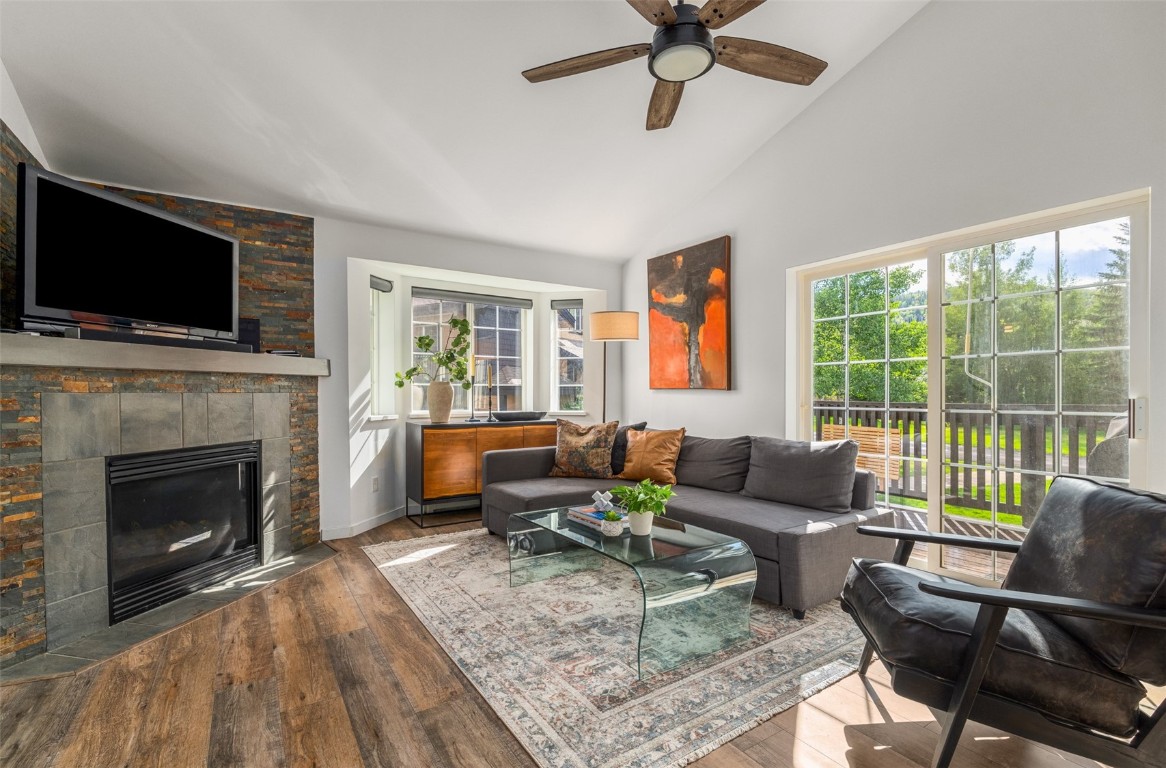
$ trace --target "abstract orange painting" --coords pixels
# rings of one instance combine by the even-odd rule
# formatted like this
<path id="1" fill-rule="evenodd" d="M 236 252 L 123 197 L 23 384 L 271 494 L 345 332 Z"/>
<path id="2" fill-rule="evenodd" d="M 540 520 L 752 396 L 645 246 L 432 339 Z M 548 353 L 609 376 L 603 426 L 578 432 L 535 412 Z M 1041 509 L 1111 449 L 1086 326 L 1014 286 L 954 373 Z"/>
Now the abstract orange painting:
<path id="1" fill-rule="evenodd" d="M 730 389 L 730 236 L 725 236 L 689 248 L 649 259 L 647 263 L 649 300 L 648 310 L 650 387 L 654 389 Z"/>

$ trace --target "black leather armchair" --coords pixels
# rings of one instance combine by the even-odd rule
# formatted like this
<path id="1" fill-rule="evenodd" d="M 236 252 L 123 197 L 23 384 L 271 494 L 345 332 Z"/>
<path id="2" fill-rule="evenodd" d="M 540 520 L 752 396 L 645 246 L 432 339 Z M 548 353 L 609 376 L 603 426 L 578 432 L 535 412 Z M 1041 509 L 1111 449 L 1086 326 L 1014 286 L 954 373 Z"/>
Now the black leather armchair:
<path id="1" fill-rule="evenodd" d="M 1144 684 L 1166 685 L 1166 497 L 1075 477 L 1055 477 L 1024 542 L 1018 542 L 885 528 L 859 527 L 862 534 L 899 539 L 894 561 L 854 559 L 840 601 L 867 638 L 858 673 L 864 675 L 875 653 L 888 670 L 896 693 L 940 711 L 941 733 L 932 768 L 947 768 L 968 719 L 1120 768 L 1166 765 L 1166 702 L 1151 710 Z M 939 543 L 1014 553 L 1015 558 L 1001 588 L 981 587 L 906 566 L 915 542 Z"/>

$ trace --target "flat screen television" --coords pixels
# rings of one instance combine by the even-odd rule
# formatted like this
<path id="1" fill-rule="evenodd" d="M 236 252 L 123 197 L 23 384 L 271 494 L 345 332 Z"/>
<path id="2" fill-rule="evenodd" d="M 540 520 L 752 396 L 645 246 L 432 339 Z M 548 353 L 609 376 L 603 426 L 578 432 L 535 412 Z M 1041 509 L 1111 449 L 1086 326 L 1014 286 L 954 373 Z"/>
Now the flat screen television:
<path id="1" fill-rule="evenodd" d="M 30 322 L 231 340 L 238 340 L 238 240 L 198 224 L 55 173 L 21 163 L 18 182 L 18 274 L 24 325 Z"/>

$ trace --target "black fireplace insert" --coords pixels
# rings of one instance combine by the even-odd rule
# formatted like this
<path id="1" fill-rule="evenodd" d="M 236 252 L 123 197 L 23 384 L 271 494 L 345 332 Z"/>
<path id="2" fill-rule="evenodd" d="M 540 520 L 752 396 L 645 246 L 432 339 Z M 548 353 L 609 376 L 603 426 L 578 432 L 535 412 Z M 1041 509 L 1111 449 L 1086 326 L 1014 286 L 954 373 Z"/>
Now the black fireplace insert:
<path id="1" fill-rule="evenodd" d="M 110 595 L 110 621 L 111 625 L 224 580 L 260 563 L 260 445 L 259 441 L 107 457 L 108 552 Z"/>

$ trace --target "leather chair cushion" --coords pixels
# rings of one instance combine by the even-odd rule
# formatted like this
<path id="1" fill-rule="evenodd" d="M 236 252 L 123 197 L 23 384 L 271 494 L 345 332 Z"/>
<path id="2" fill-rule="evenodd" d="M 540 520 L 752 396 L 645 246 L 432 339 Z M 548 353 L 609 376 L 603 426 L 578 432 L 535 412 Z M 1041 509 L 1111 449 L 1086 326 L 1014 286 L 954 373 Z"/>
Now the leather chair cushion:
<path id="1" fill-rule="evenodd" d="M 1053 481 L 1021 548 L 1009 570 L 1003 588 L 1166 611 L 1166 498 L 1082 478 L 1062 476 Z M 1166 631 L 1052 614 L 1050 618 L 1112 668 L 1156 685 L 1166 685 Z"/>
<path id="2" fill-rule="evenodd" d="M 1129 736 L 1135 729 L 1139 704 L 1146 692 L 1138 680 L 1114 671 L 1096 659 L 1067 632 L 1042 614 L 1012 608 L 1008 613 L 981 689 L 1055 717 L 1119 736 Z M 879 657 L 889 664 L 906 667 L 954 682 L 960 673 L 979 606 L 975 603 L 945 599 L 918 590 L 921 580 L 960 583 L 952 579 L 879 560 L 855 558 L 847 576 L 841 597 L 851 614 L 873 642 Z"/>

